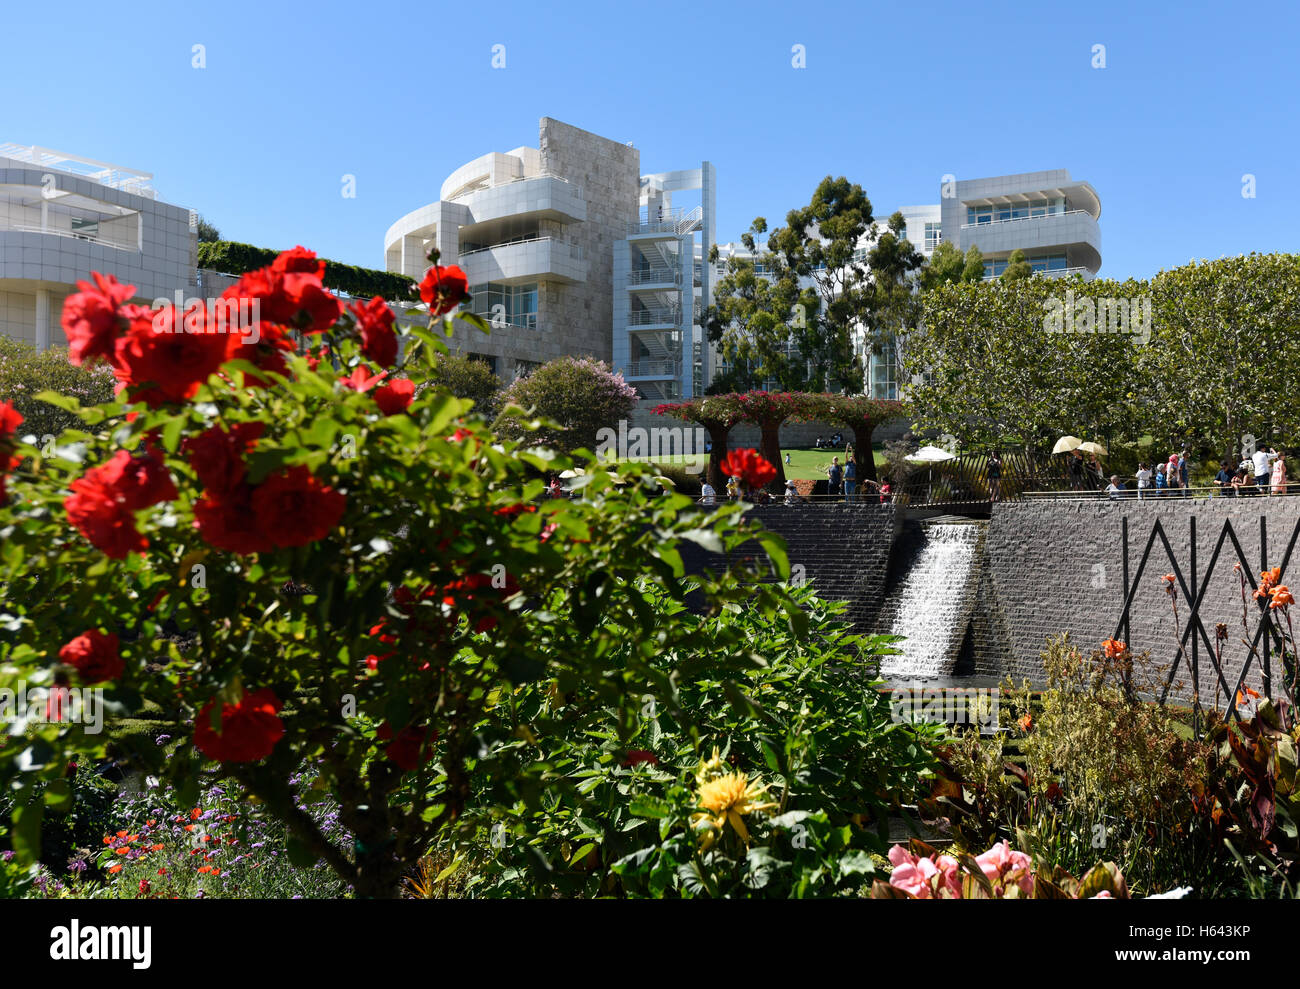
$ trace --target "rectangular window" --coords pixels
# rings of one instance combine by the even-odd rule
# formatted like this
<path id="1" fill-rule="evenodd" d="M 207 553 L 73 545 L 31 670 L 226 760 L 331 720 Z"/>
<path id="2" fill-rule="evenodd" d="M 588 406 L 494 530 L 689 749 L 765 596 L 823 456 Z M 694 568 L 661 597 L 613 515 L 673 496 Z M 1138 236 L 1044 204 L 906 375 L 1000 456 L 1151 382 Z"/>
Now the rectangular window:
<path id="1" fill-rule="evenodd" d="M 925 251 L 933 251 L 942 240 L 941 227 L 941 223 L 925 223 Z"/>

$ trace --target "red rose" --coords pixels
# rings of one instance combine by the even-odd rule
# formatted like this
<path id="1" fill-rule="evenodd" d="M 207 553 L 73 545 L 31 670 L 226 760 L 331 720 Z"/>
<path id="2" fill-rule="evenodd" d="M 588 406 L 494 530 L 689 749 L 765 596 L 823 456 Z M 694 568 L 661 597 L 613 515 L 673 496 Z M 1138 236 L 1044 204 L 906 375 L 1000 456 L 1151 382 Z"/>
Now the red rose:
<path id="1" fill-rule="evenodd" d="M 92 683 L 119 679 L 125 671 L 125 665 L 118 653 L 119 641 L 115 634 L 105 634 L 96 629 L 91 629 L 67 643 L 60 650 L 59 655 L 61 660 L 77 669 L 83 682 Z"/>
<path id="2" fill-rule="evenodd" d="M 176 310 L 169 306 L 156 311 L 141 311 L 131 322 L 128 334 L 118 339 L 114 357 L 115 372 L 120 382 L 129 388 L 131 400 L 143 400 L 153 408 L 168 402 L 183 402 L 192 398 L 202 383 L 226 361 L 232 336 L 212 331 L 206 310 L 180 314 L 179 322 Z M 197 323 L 203 332 L 189 331 Z"/>
<path id="3" fill-rule="evenodd" d="M 108 463 L 93 469 L 71 483 L 72 494 L 63 502 L 69 521 L 94 545 L 111 558 L 123 559 L 131 552 L 144 552 L 149 541 L 136 529 L 134 512 L 150 505 L 177 498 L 177 491 L 161 460 L 151 453 L 136 459 L 125 451 L 119 451 Z"/>
<path id="4" fill-rule="evenodd" d="M 324 538 L 337 523 L 345 510 L 346 499 L 342 494 L 323 484 L 311 474 L 307 467 L 300 465 L 273 474 L 253 490 L 252 504 L 259 529 L 278 547 L 300 546 Z"/>
<path id="5" fill-rule="evenodd" d="M 124 303 L 135 294 L 135 286 L 120 284 L 115 277 L 93 272 L 94 283 L 78 281 L 79 292 L 66 297 L 60 322 L 69 342 L 68 362 L 79 366 L 87 359 L 97 355 L 112 359 L 114 351 L 114 341 L 125 325 L 121 310 Z"/>
<path id="6" fill-rule="evenodd" d="M 105 485 L 112 489 L 127 508 L 133 511 L 178 498 L 178 492 L 166 467 L 161 451 L 151 447 L 142 455 L 131 455 L 128 451 L 120 450 L 105 464 L 95 469 L 98 479 Z"/>
<path id="7" fill-rule="evenodd" d="M 730 451 L 719 466 L 724 475 L 740 477 L 747 486 L 754 489 L 760 489 L 776 478 L 777 474 L 775 467 L 752 448 Z"/>
<path id="8" fill-rule="evenodd" d="M 392 726 L 389 722 L 384 722 L 376 732 L 376 737 L 382 740 L 392 740 L 385 748 L 386 757 L 404 771 L 413 771 L 433 758 L 432 743 L 438 738 L 438 732 L 425 727 L 409 726 L 403 729 L 394 737 Z"/>
<path id="9" fill-rule="evenodd" d="M 472 607 L 480 611 L 484 605 L 490 608 L 497 606 L 520 592 L 520 586 L 509 573 L 503 575 L 499 587 L 493 574 L 470 574 L 447 584 L 442 587 L 442 602 L 450 608 L 468 610 Z M 497 626 L 498 619 L 489 613 L 475 619 L 471 616 L 471 624 L 476 632 L 489 631 Z"/>
<path id="10" fill-rule="evenodd" d="M 377 374 L 372 375 L 369 369 L 363 364 L 358 364 L 352 371 L 350 375 L 339 379 L 340 383 L 343 387 L 363 393 L 368 392 L 387 376 L 387 371 L 382 371 Z"/>
<path id="11" fill-rule="evenodd" d="M 436 318 L 454 310 L 461 302 L 469 301 L 468 282 L 466 275 L 458 266 L 439 266 L 435 265 L 429 268 L 419 286 L 421 300 L 429 305 L 431 317 Z"/>
<path id="12" fill-rule="evenodd" d="M 292 314 L 289 324 L 305 333 L 318 333 L 329 329 L 341 316 L 343 308 L 339 299 L 325 288 L 319 276 L 307 273 L 289 272 L 283 276 L 282 294 L 288 299 Z"/>
<path id="13" fill-rule="evenodd" d="M 205 490 L 212 495 L 231 491 L 240 485 L 247 473 L 243 456 L 253 449 L 264 430 L 264 423 L 257 421 L 237 422 L 228 433 L 219 425 L 214 425 L 196 437 L 186 438 L 182 447 Z"/>
<path id="14" fill-rule="evenodd" d="M 354 303 L 349 307 L 356 319 L 362 342 L 362 350 L 366 357 L 385 367 L 390 367 L 396 363 L 398 352 L 398 343 L 394 327 L 395 316 L 381 296 L 376 295 L 367 303 Z"/>
<path id="15" fill-rule="evenodd" d="M 270 266 L 270 271 L 280 273 L 305 273 L 312 274 L 319 278 L 324 278 L 326 266 L 325 260 L 317 258 L 315 252 L 298 245 L 292 249 L 281 253 Z"/>
<path id="16" fill-rule="evenodd" d="M 274 545 L 259 526 L 252 502 L 253 489 L 247 484 L 241 483 L 229 489 L 200 499 L 194 506 L 195 527 L 204 541 L 215 548 L 242 555 L 273 551 Z"/>
<path id="17" fill-rule="evenodd" d="M 385 415 L 392 415 L 403 412 L 408 408 L 414 397 L 414 382 L 408 379 L 396 379 L 387 384 L 374 390 L 372 397 Z"/>
<path id="18" fill-rule="evenodd" d="M 194 740 L 196 747 L 207 757 L 225 762 L 253 762 L 265 758 L 284 734 L 283 722 L 277 715 L 283 706 L 270 688 L 263 688 L 243 695 L 238 704 L 223 704 L 220 715 L 220 733 L 213 728 L 212 716 L 215 699 L 202 708 L 195 719 Z"/>
<path id="19" fill-rule="evenodd" d="M 6 486 L 7 474 L 21 462 L 21 458 L 10 455 L 14 445 L 12 439 L 23 420 L 10 401 L 0 403 L 0 505 L 6 500 Z"/>

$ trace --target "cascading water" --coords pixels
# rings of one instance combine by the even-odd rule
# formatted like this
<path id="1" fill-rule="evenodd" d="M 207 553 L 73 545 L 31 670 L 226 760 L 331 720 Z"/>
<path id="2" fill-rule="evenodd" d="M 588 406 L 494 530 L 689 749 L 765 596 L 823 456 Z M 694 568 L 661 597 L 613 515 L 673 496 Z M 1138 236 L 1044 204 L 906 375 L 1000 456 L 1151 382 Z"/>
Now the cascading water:
<path id="1" fill-rule="evenodd" d="M 931 523 L 921 526 L 920 543 L 895 589 L 890 593 L 885 608 L 890 633 L 905 637 L 893 646 L 902 653 L 882 658 L 881 672 L 885 677 L 901 679 L 935 678 L 951 674 L 968 624 L 974 582 L 977 577 L 977 555 L 983 527 L 969 523 Z"/>

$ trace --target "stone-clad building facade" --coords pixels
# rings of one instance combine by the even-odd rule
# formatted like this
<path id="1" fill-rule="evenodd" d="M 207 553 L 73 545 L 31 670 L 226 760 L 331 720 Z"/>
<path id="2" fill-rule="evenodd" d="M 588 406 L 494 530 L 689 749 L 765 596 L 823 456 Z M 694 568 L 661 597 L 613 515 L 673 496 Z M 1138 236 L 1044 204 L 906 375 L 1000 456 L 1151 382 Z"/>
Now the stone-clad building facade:
<path id="1" fill-rule="evenodd" d="M 545 116 L 540 121 L 538 146 L 486 154 L 458 168 L 442 185 L 439 200 L 409 213 L 391 226 L 385 238 L 386 269 L 420 278 L 427 267 L 427 248 L 437 246 L 442 264 L 458 264 L 469 278 L 474 310 L 494 324 L 489 337 L 467 324 L 457 324 L 453 343 L 462 353 L 482 356 L 506 382 L 535 365 L 566 355 L 589 356 L 609 362 L 612 358 L 613 248 L 638 218 L 640 187 L 640 151 Z"/>

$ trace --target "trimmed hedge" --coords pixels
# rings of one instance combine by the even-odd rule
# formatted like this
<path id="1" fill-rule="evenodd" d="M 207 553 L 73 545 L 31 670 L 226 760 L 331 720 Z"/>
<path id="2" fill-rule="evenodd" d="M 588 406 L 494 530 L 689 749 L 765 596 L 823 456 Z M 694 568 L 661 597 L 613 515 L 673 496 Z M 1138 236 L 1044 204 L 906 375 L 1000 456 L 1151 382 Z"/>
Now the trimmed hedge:
<path id="1" fill-rule="evenodd" d="M 417 281 L 405 275 L 345 264 L 325 259 L 326 267 L 323 281 L 327 287 L 354 297 L 369 298 L 378 295 L 389 301 L 409 301 L 414 299 Z M 197 267 L 211 269 L 225 274 L 239 275 L 271 264 L 281 252 L 238 242 L 216 241 L 198 244 Z"/>

